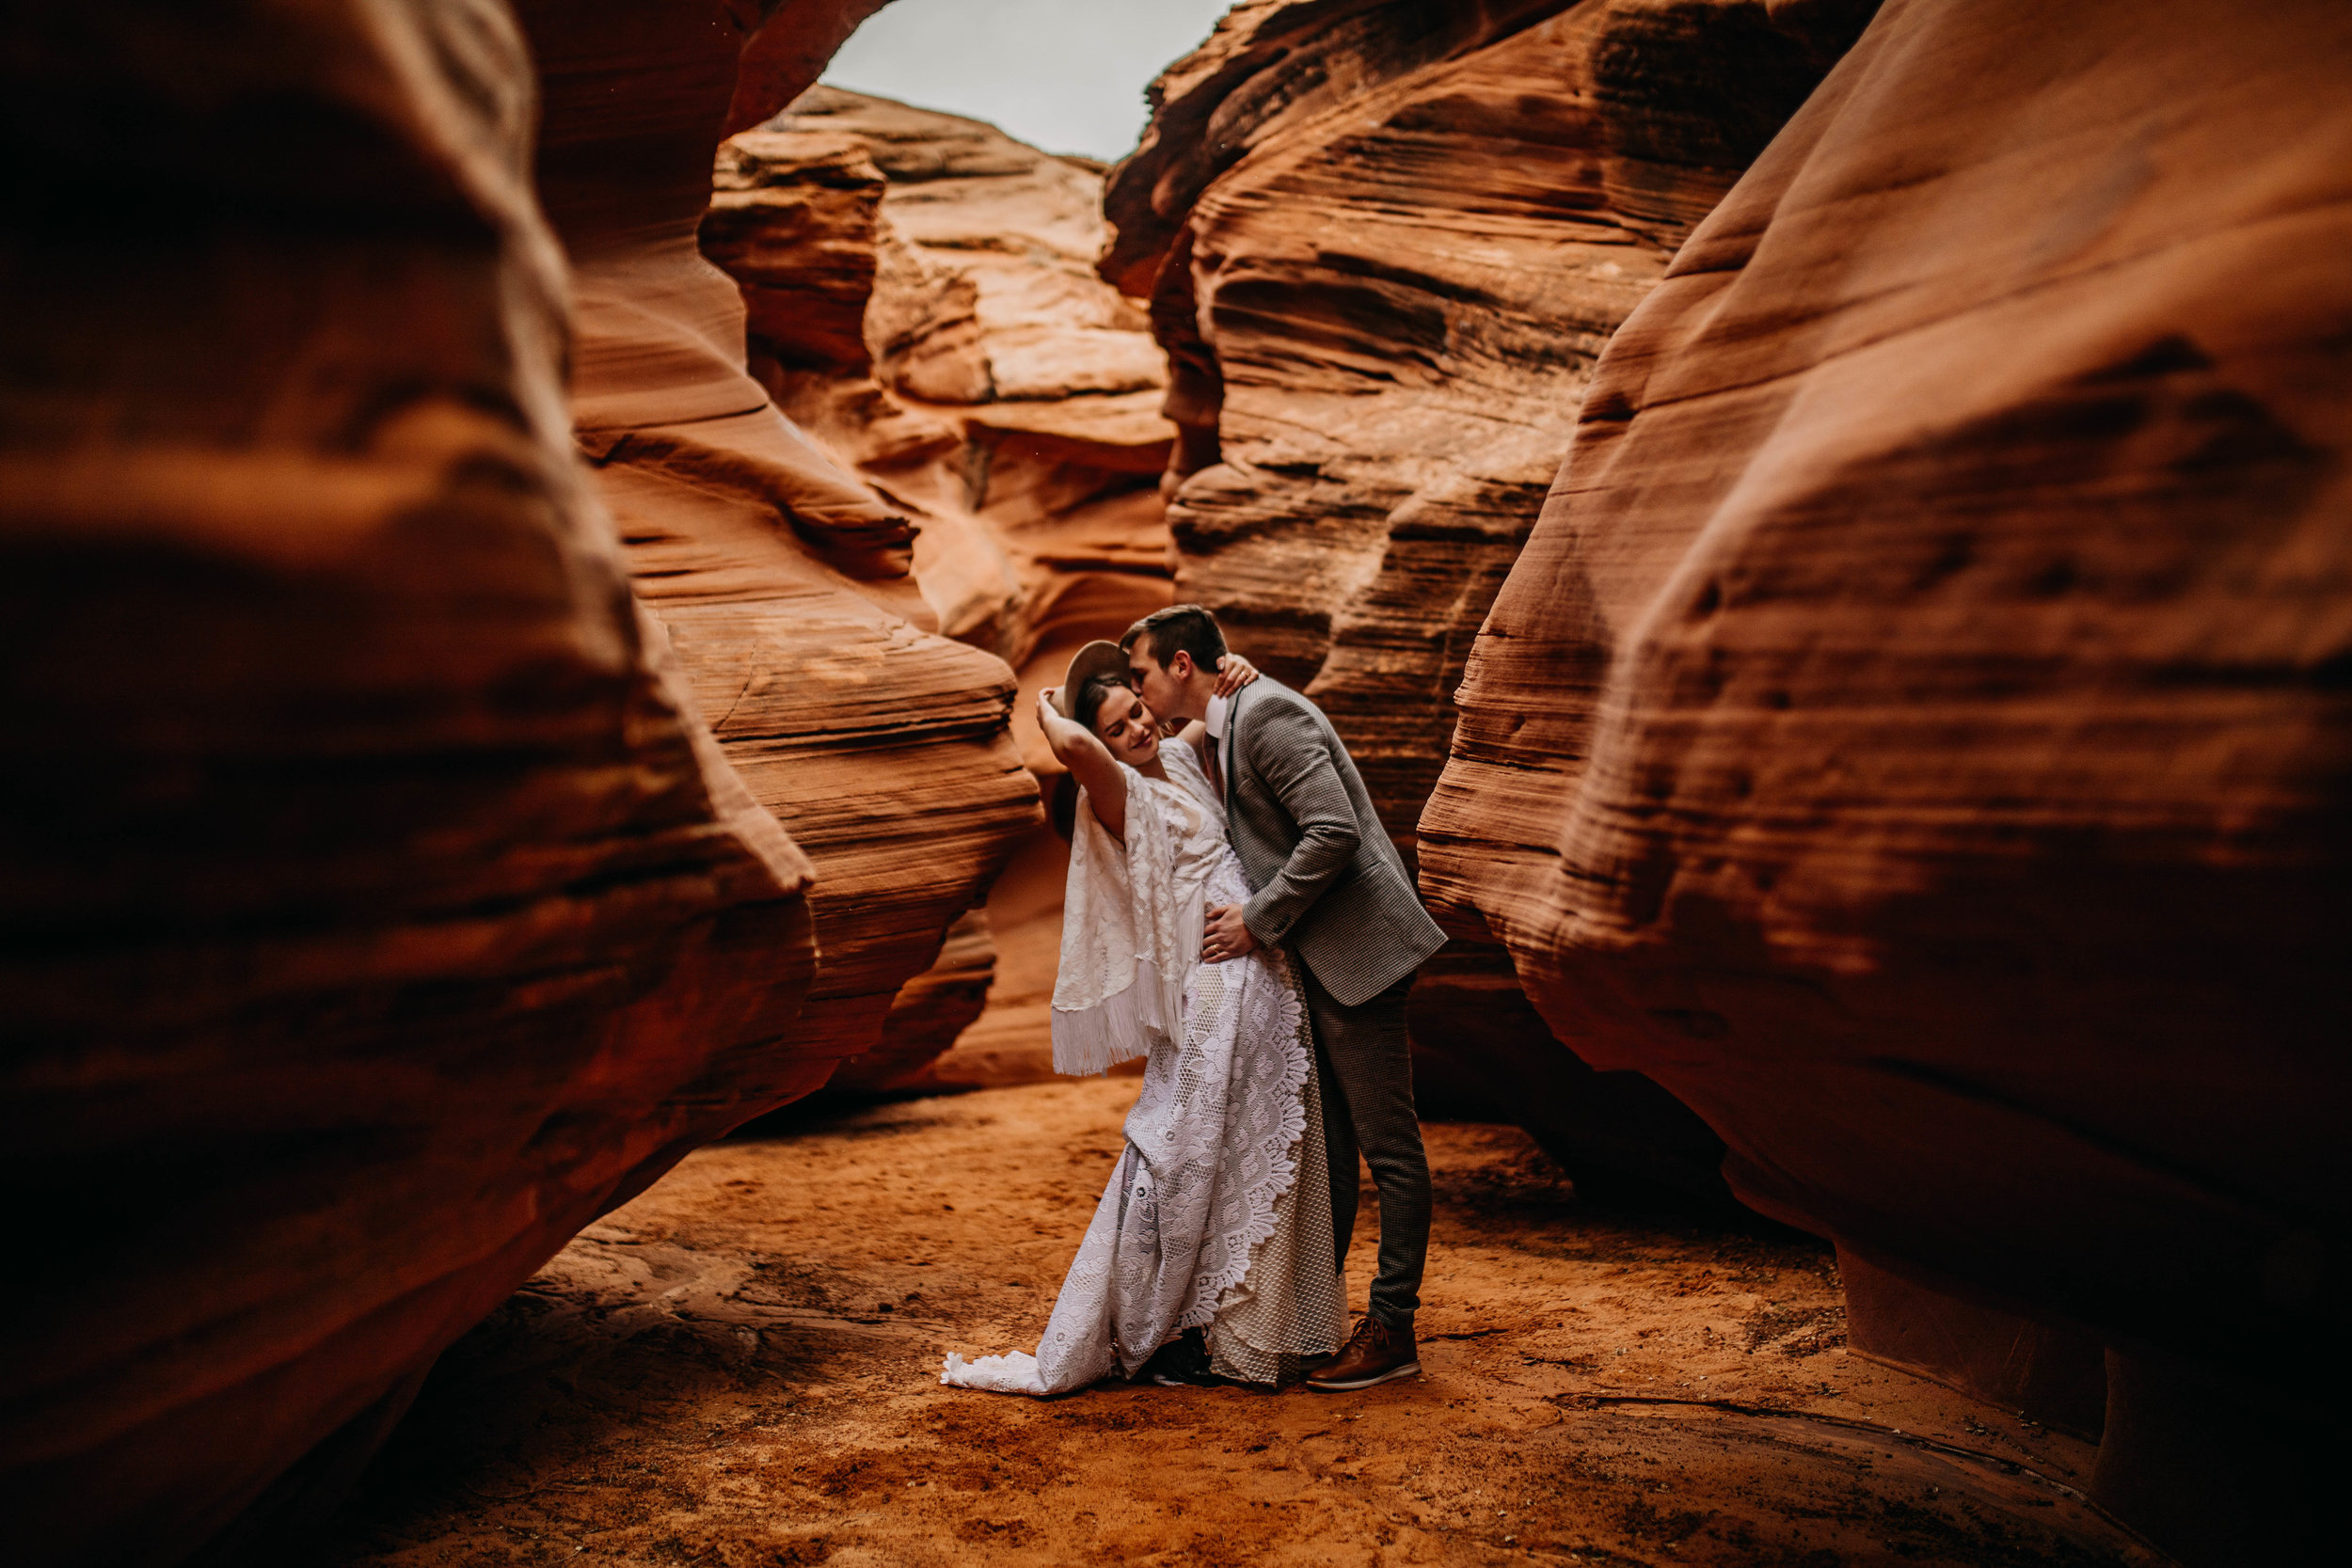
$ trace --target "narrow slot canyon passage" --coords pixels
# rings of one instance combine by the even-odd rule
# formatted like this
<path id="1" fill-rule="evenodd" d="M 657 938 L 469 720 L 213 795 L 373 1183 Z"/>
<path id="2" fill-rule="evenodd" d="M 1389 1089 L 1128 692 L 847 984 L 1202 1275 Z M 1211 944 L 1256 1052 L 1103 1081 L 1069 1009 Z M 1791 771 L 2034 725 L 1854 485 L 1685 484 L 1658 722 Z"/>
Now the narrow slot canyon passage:
<path id="1" fill-rule="evenodd" d="M 405 1423 L 362 1481 L 319 1560 L 342 1568 L 587 1562 L 882 1565 L 966 1561 L 1359 1564 L 1526 1562 L 1784 1564 L 2147 1564 L 2161 1560 L 2083 1502 L 2093 1445 L 1847 1353 L 1836 1267 L 1826 1245 L 1759 1224 L 1616 1215 L 1584 1205 L 1523 1132 L 1496 1124 L 1434 1123 L 1427 1129 L 1438 1200 L 1420 1377 L 1349 1395 L 1110 1385 L 1044 1402 L 939 1386 L 939 1357 L 1033 1344 L 1116 1148 L 1136 1080 L 1115 1076 L 799 1114 L 693 1154 L 654 1190 L 594 1226 L 444 1358 Z M 1366 1219 L 1350 1257 L 1352 1307 L 1360 1310 L 1374 1230 Z"/>
<path id="2" fill-rule="evenodd" d="M 0 11 L 0 1177 L 27 1232 L 0 1307 L 0 1515 L 10 1568 L 884 1568 L 934 1563 L 2285 1568 L 2334 1559 L 2352 1236 L 2352 5 L 2324 0 L 210 0 L 202 7 L 36 4 Z M 1413 1348 L 1408 1236 L 1375 1288 L 1380 1197 L 1366 1177 L 1335 1305 L 1317 1150 L 1358 1142 L 1411 1231 L 1421 1126 L 1436 1207 Z M 1229 651 L 1258 684 L 1210 697 Z"/>

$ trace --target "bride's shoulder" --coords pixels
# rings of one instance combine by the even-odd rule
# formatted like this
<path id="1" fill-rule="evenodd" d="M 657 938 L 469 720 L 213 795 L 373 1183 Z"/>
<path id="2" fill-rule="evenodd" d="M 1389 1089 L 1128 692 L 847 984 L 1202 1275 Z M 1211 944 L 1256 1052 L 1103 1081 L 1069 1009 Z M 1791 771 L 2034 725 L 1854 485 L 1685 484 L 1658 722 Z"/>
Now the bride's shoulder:
<path id="1" fill-rule="evenodd" d="M 1179 739 L 1170 738 L 1163 742 L 1164 763 L 1169 787 L 1187 799 L 1215 808 L 1216 804 L 1216 791 L 1209 782 L 1197 752 L 1189 745 Z"/>

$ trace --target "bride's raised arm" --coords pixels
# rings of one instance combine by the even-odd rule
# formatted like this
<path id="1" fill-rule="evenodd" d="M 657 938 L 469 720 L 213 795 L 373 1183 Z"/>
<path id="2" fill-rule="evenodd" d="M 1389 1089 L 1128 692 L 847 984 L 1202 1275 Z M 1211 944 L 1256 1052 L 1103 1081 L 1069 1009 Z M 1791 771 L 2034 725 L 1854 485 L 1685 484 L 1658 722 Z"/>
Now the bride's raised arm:
<path id="1" fill-rule="evenodd" d="M 1066 766 L 1086 792 L 1089 808 L 1104 829 L 1123 845 L 1126 789 L 1125 775 L 1099 738 L 1079 724 L 1061 716 L 1053 704 L 1057 688 L 1047 688 L 1039 693 L 1037 718 L 1055 756 Z"/>

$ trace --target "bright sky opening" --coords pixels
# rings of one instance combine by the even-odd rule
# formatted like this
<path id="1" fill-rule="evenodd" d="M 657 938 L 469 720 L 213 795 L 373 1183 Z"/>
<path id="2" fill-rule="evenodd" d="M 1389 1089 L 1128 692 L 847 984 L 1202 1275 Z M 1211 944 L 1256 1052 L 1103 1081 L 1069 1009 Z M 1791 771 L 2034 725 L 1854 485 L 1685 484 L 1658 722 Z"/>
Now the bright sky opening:
<path id="1" fill-rule="evenodd" d="M 1116 160 L 1136 145 L 1146 122 L 1143 88 L 1160 71 L 1205 40 L 1231 0 L 896 0 L 866 23 L 839 52 L 823 80 L 834 86 L 990 121 L 1009 134 L 1046 150 Z"/>

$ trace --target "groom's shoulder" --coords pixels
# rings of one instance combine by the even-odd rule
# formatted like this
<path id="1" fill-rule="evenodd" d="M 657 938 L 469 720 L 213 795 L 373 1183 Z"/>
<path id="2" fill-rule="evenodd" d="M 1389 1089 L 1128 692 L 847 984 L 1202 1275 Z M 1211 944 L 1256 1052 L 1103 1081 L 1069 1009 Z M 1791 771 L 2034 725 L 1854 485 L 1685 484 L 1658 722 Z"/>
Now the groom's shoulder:
<path id="1" fill-rule="evenodd" d="M 1302 693 L 1270 677 L 1263 677 L 1247 690 L 1242 712 L 1245 721 L 1278 715 L 1294 718 L 1303 718 L 1320 727 L 1327 727 L 1328 722 L 1319 706 Z"/>
<path id="2" fill-rule="evenodd" d="M 1343 759 L 1347 755 L 1343 742 L 1323 710 L 1306 695 L 1271 678 L 1264 677 L 1247 689 L 1238 718 L 1236 742 L 1248 753 L 1261 758 L 1301 747 L 1320 748 Z"/>

